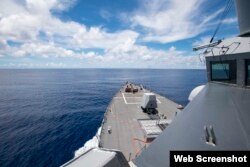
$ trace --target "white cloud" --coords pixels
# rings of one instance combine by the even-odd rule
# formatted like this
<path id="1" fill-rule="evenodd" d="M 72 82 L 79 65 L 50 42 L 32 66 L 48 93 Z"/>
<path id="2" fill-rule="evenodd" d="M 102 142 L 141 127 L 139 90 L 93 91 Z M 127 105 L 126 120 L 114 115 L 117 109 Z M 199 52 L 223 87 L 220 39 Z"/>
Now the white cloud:
<path id="1" fill-rule="evenodd" d="M 16 14 L 23 13 L 25 11 L 24 7 L 21 5 L 19 4 L 23 1 L 16 2 L 18 1 L 10 0 L 1 0 L 0 11 L 0 15 L 1 17 L 5 16 L 12 15 L 14 11 Z"/>
<path id="2" fill-rule="evenodd" d="M 199 46 L 209 44 L 211 39 L 211 36 L 205 36 L 203 37 L 199 38 L 201 39 L 194 40 L 196 41 L 192 44 L 193 48 L 195 46 Z"/>
<path id="3" fill-rule="evenodd" d="M 233 18 L 228 18 L 222 21 L 224 22 L 221 23 L 225 24 L 228 24 L 237 23 L 237 18 L 235 17 L 231 17 Z"/>
<path id="4" fill-rule="evenodd" d="M 51 56 L 58 57 L 69 57 L 74 55 L 74 52 L 71 50 L 66 49 L 61 47 L 56 46 L 52 43 L 47 44 L 35 43 L 25 43 L 27 44 L 23 44 L 20 48 L 16 48 L 15 52 L 12 51 L 13 56 L 21 57 L 26 56 L 36 56 L 38 55 L 44 57 L 53 57 Z"/>
<path id="5" fill-rule="evenodd" d="M 0 40 L 0 51 L 5 50 L 7 50 L 8 46 L 7 42 L 4 40 Z"/>
<path id="6" fill-rule="evenodd" d="M 61 62 L 57 63 L 53 62 L 49 62 L 51 63 L 46 63 L 45 66 L 49 68 L 63 68 L 67 67 L 66 64 L 65 64 Z"/>
<path id="7" fill-rule="evenodd" d="M 39 31 L 40 30 L 36 28 L 40 26 L 40 24 L 39 20 L 35 17 L 31 15 L 23 14 L 14 14 L 6 17 L 3 17 L 0 21 L 0 39 L 18 41 L 22 41 L 20 42 L 26 41 L 35 40 L 37 35 Z"/>
<path id="8" fill-rule="evenodd" d="M 59 10 L 61 1 L 51 0 L 48 1 L 44 0 L 30 0 L 22 1 L 8 0 L 4 0 L 0 8 L 0 13 L 2 13 L 2 16 L 0 20 L 0 39 L 10 40 L 17 41 L 21 42 L 32 41 L 36 40 L 38 35 L 40 31 L 45 31 L 45 32 L 49 30 L 48 26 L 51 26 L 50 22 L 53 20 L 52 22 L 57 23 L 57 24 L 62 22 L 51 15 L 51 10 L 56 9 L 54 10 Z M 57 26 L 52 25 L 55 33 Z"/>
<path id="9" fill-rule="evenodd" d="M 148 68 L 146 67 L 155 68 L 202 68 L 205 66 L 199 60 L 198 56 L 190 55 L 188 55 L 188 53 L 181 51 L 177 50 L 175 47 L 171 47 L 167 50 L 159 50 L 151 49 L 145 46 L 134 45 L 129 49 L 125 52 L 121 50 L 119 53 L 116 49 L 107 51 L 104 56 L 101 57 L 104 59 L 99 59 L 100 64 L 108 66 L 110 64 L 114 65 L 116 67 L 123 66 L 121 67 L 143 68 Z"/>
<path id="10" fill-rule="evenodd" d="M 102 27 L 91 27 L 72 21 L 63 21 L 52 14 L 53 10 L 61 11 L 69 9 L 73 3 L 69 0 L 26 0 L 21 1 L 11 0 L 3 0 L 0 10 L 0 55 L 21 59 L 28 57 L 37 57 L 46 59 L 53 58 L 69 58 L 79 67 L 84 67 L 87 63 L 93 65 L 90 67 L 127 67 L 140 68 L 144 67 L 161 68 L 194 68 L 201 67 L 198 57 L 192 56 L 187 56 L 188 53 L 179 50 L 173 46 L 166 50 L 153 49 L 146 46 L 140 45 L 136 42 L 141 38 L 147 41 L 154 40 L 164 42 L 187 38 L 187 33 L 192 36 L 198 33 L 193 30 L 194 26 L 192 20 L 187 18 L 188 13 L 193 20 L 196 16 L 191 13 L 191 6 L 196 10 L 201 3 L 195 0 L 191 0 L 185 7 L 179 6 L 180 1 L 167 1 L 153 0 L 151 5 L 147 4 L 143 7 L 149 9 L 144 16 L 142 11 L 137 11 L 132 19 L 136 26 L 141 26 L 147 29 L 149 34 L 145 37 L 134 31 L 126 29 L 113 32 L 108 32 Z M 67 67 L 67 62 L 61 63 L 49 62 L 44 66 Z M 21 67 L 25 66 L 30 67 L 40 66 L 40 63 L 29 63 L 20 62 Z M 6 41 L 18 42 L 18 45 L 11 45 Z M 95 49 L 102 49 L 104 53 L 95 52 Z M 175 12 L 179 12 L 180 18 L 175 16 Z M 90 51 L 83 51 L 88 48 Z M 45 40 L 40 36 L 45 36 Z"/>
<path id="11" fill-rule="evenodd" d="M 159 50 L 151 49 L 145 46 L 130 44 L 123 48 L 120 46 L 107 50 L 102 54 L 92 51 L 76 51 L 58 46 L 52 43 L 32 43 L 26 43 L 19 47 L 12 47 L 5 50 L 5 53 L 8 53 L 20 59 L 27 57 L 27 56 L 31 58 L 39 56 L 44 59 L 47 59 L 50 66 L 44 65 L 46 67 L 52 67 L 54 62 L 54 58 L 58 59 L 58 61 L 63 60 L 66 58 L 70 61 L 69 67 L 86 67 L 89 65 L 91 65 L 87 67 L 104 67 L 105 68 L 114 67 L 121 68 L 119 67 L 136 68 L 145 68 L 149 67 L 154 68 L 202 68 L 203 64 L 199 62 L 199 58 L 196 56 L 188 55 L 188 53 L 179 50 L 174 47 L 170 47 L 169 49 L 165 50 Z M 26 64 L 28 68 L 34 67 L 36 66 L 41 67 L 41 64 L 30 63 L 30 62 L 25 63 L 21 62 L 22 65 L 19 67 L 22 67 Z M 62 67 L 67 67 L 67 62 L 64 62 Z M 55 69 L 61 67 L 55 65 Z M 53 61 L 50 62 L 51 57 Z M 19 66 L 18 64 L 15 65 Z"/>
<path id="12" fill-rule="evenodd" d="M 112 14 L 108 11 L 103 9 L 101 10 L 100 11 L 100 16 L 106 20 L 108 21 L 112 18 Z"/>
<path id="13" fill-rule="evenodd" d="M 62 43 L 66 43 L 70 46 L 74 47 L 74 43 L 78 47 L 86 48 L 90 47 L 107 48 L 113 47 L 115 45 L 121 43 L 124 39 L 131 38 L 137 38 L 138 34 L 135 32 L 126 30 L 112 33 L 108 33 L 100 27 L 92 27 L 88 28 L 84 25 L 76 22 L 71 21 L 65 22 L 57 18 L 51 14 L 51 10 L 63 10 L 67 8 L 62 2 L 71 2 L 65 0 L 61 1 L 57 0 L 52 0 L 48 1 L 44 0 L 26 0 L 26 3 L 22 4 L 14 3 L 17 2 L 12 0 L 11 2 L 6 4 L 16 6 L 11 13 L 5 14 L 4 13 L 0 21 L 0 39 L 17 41 L 21 42 L 25 42 L 38 41 L 40 32 L 44 32 L 50 40 L 57 40 L 53 38 L 59 38 L 63 40 Z M 6 11 L 4 10 L 10 6 L 2 6 L 0 9 L 2 11 Z M 14 9 L 18 9 L 19 13 L 17 15 Z M 65 3 L 69 5 L 71 3 Z"/>
<path id="14" fill-rule="evenodd" d="M 141 1 L 143 7 L 136 11 L 131 17 L 131 22 L 133 27 L 137 27 L 144 28 L 145 32 L 145 36 L 143 38 L 144 41 L 155 41 L 163 43 L 167 43 L 190 38 L 194 37 L 203 32 L 209 27 L 210 22 L 216 18 L 223 10 L 221 9 L 216 12 L 212 14 L 208 15 L 204 11 L 204 4 L 205 0 L 190 0 L 186 1 L 180 0 L 149 0 L 147 1 Z"/>
<path id="15" fill-rule="evenodd" d="M 69 9 L 69 8 L 75 4 L 76 0 L 26 0 L 26 7 L 31 13 L 35 13 L 42 14 L 40 13 L 46 14 L 47 12 L 48 16 L 50 14 L 50 10 L 54 10 L 61 11 Z"/>
<path id="16" fill-rule="evenodd" d="M 121 31 L 120 32 L 108 33 L 99 28 L 95 27 L 93 27 L 88 30 L 81 28 L 73 37 L 75 43 L 72 43 L 79 47 L 84 48 L 97 48 L 110 49 L 115 47 L 119 45 L 127 45 L 125 44 L 129 41 L 134 41 L 137 39 L 138 35 L 136 32 L 127 30 Z"/>

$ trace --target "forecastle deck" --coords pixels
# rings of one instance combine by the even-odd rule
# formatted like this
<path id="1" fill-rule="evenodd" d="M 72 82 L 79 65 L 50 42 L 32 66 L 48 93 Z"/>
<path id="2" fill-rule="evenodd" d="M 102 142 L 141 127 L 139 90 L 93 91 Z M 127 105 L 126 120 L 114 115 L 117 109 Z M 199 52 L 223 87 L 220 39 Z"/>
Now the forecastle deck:
<path id="1" fill-rule="evenodd" d="M 154 137 L 156 137 L 167 125 L 171 123 L 175 116 L 179 111 L 180 106 L 174 102 L 162 96 L 155 94 L 157 99 L 158 110 L 158 114 L 152 115 L 143 112 L 140 106 L 143 94 L 151 91 L 142 88 L 141 86 L 133 85 L 133 89 L 138 89 L 138 92 L 134 93 L 130 92 L 125 92 L 127 85 L 124 85 L 120 90 L 113 98 L 105 114 L 102 126 L 99 145 L 101 147 L 109 149 L 116 149 L 121 151 L 129 162 L 141 153 L 140 152 L 148 146 Z M 152 138 L 149 137 L 152 136 Z"/>

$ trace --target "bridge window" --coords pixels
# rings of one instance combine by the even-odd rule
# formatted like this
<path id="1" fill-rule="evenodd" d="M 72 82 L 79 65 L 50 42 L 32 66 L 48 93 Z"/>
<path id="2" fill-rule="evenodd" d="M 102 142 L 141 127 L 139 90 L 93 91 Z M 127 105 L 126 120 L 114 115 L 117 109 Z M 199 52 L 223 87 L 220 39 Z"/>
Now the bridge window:
<path id="1" fill-rule="evenodd" d="M 211 62 L 211 80 L 214 81 L 218 81 L 230 83 L 236 83 L 236 62 L 235 60 L 232 60 L 228 61 L 217 61 Z"/>
<path id="2" fill-rule="evenodd" d="M 246 81 L 247 85 L 250 85 L 250 60 L 246 60 Z"/>

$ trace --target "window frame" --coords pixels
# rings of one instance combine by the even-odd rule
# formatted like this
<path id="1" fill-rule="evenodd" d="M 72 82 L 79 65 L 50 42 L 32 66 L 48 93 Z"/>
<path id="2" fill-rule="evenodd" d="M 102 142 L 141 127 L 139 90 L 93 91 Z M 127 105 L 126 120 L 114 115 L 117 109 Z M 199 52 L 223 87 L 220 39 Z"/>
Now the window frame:
<path id="1" fill-rule="evenodd" d="M 236 84 L 237 76 L 237 65 L 236 60 L 224 60 L 220 61 L 211 61 L 210 64 L 210 75 L 211 81 L 215 81 L 220 82 L 229 83 Z M 227 79 L 217 79 L 213 77 L 213 68 L 212 68 L 214 64 L 228 64 L 229 66 L 229 70 L 228 68 L 229 75 Z"/>

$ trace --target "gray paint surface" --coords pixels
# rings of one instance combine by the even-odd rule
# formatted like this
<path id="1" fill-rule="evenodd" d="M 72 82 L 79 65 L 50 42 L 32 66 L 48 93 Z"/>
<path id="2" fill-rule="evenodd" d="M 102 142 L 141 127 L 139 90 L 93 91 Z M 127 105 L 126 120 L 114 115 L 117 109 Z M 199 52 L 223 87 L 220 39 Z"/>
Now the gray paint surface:
<path id="1" fill-rule="evenodd" d="M 78 157 L 77 157 L 62 165 L 61 167 L 81 167 L 85 166 L 88 167 L 129 167 L 129 166 L 125 158 L 121 152 L 117 150 L 112 150 L 96 148 L 92 148 Z"/>
<path id="2" fill-rule="evenodd" d="M 249 17 L 250 17 L 249 9 L 250 5 L 250 1 L 248 0 L 237 0 L 235 1 L 236 3 L 238 18 L 238 19 L 240 30 L 240 35 L 245 35 L 250 33 L 250 21 Z"/>
<path id="3" fill-rule="evenodd" d="M 146 119 L 150 119 L 150 116 L 142 111 L 141 106 L 142 97 L 144 93 L 149 93 L 149 91 L 145 89 L 143 90 L 139 90 L 139 92 L 134 94 L 125 92 L 125 86 L 114 96 L 112 101 L 109 106 L 107 112 L 105 113 L 104 120 L 100 137 L 100 147 L 104 148 L 120 150 L 124 155 L 128 161 L 133 159 L 146 147 L 150 146 L 150 142 L 146 142 L 146 134 L 143 128 L 140 124 L 139 120 Z M 157 94 L 156 93 L 156 97 L 158 102 L 158 109 L 159 114 L 164 114 L 168 119 L 173 120 L 175 117 L 175 112 L 178 111 L 178 104 L 177 104 L 166 98 Z M 108 127 L 111 127 L 112 131 L 111 133 L 108 133 Z M 133 87 L 136 88 L 135 84 Z"/>
<path id="4" fill-rule="evenodd" d="M 250 150 L 250 91 L 249 89 L 224 85 L 216 83 L 208 83 L 206 86 L 183 111 L 176 118 L 154 142 L 135 160 L 135 164 L 139 167 L 165 167 L 169 166 L 169 150 Z M 213 126 L 216 139 L 216 146 L 214 147 L 205 143 L 205 137 L 204 126 L 209 126 Z"/>

